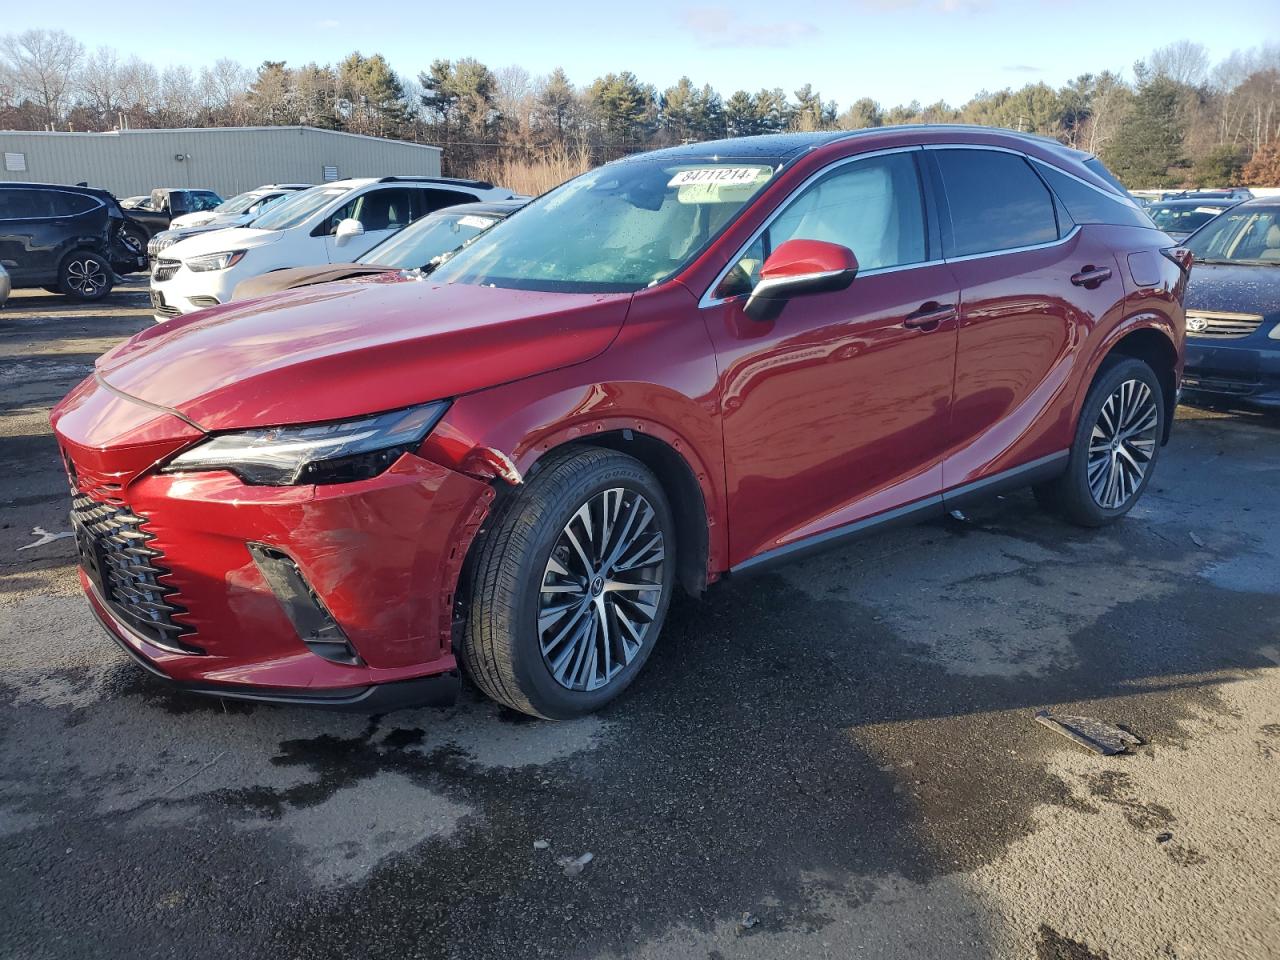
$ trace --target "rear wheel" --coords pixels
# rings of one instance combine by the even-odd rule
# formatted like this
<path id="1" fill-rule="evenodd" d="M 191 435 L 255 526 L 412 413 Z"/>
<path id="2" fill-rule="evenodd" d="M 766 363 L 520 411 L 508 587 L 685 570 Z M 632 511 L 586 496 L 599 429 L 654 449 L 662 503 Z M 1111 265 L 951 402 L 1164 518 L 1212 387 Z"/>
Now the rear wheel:
<path id="1" fill-rule="evenodd" d="M 674 580 L 674 525 L 665 494 L 653 474 L 636 459 L 605 449 L 582 448 L 558 455 L 518 489 L 497 512 L 478 547 L 470 582 L 470 609 L 461 652 L 466 671 L 488 696 L 519 711 L 551 719 L 564 719 L 594 711 L 618 696 L 632 681 L 651 653 L 666 613 Z"/>
<path id="2" fill-rule="evenodd" d="M 122 245 L 136 257 L 145 257 L 149 240 L 149 236 L 143 228 L 135 224 L 131 223 L 123 227 L 121 234 Z M 145 260 L 144 266 L 139 268 L 131 265 L 131 269 L 145 269 Z"/>
<path id="3" fill-rule="evenodd" d="M 1108 359 L 1098 374 L 1082 408 L 1066 472 L 1056 480 L 1034 488 L 1038 501 L 1078 525 L 1094 527 L 1111 523 L 1125 515 L 1138 501 L 1150 480 L 1159 452 L 1164 428 L 1165 408 L 1162 384 L 1150 366 L 1137 358 L 1117 357 Z"/>
<path id="4" fill-rule="evenodd" d="M 110 292 L 114 283 L 114 274 L 108 261 L 103 257 L 91 251 L 75 251 L 64 260 L 59 272 L 59 290 L 64 294 L 80 301 L 97 301 Z"/>

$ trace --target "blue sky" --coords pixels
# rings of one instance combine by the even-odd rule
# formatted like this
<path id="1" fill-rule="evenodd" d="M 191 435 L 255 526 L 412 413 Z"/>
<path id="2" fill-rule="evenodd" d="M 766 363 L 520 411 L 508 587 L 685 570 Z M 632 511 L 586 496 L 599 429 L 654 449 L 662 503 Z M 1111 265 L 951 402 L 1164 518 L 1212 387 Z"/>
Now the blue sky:
<path id="1" fill-rule="evenodd" d="M 384 2 L 365 6 L 330 0 L 284 5 L 222 0 L 196 16 L 193 8 L 133 0 L 126 15 L 104 14 L 101 2 L 61 0 L 57 4 L 11 3 L 0 31 L 63 26 L 88 46 L 106 44 L 161 64 L 183 63 L 196 67 L 227 55 L 251 67 L 269 57 L 294 63 L 334 61 L 354 49 L 383 53 L 400 73 L 413 76 L 434 59 L 474 56 L 494 68 L 517 63 L 537 76 L 561 65 L 580 86 L 606 72 L 628 69 L 662 89 L 686 73 L 698 84 L 709 82 L 724 93 L 778 86 L 790 91 L 806 81 L 842 106 L 863 95 L 889 105 L 910 100 L 963 102 L 975 92 L 1043 80 L 1056 86 L 1083 72 L 1128 68 L 1153 48 L 1183 38 L 1205 44 L 1215 60 L 1235 49 L 1280 42 L 1279 0 L 1023 0 L 819 0 L 608 3 L 595 0 L 556 2 L 423 3 Z"/>

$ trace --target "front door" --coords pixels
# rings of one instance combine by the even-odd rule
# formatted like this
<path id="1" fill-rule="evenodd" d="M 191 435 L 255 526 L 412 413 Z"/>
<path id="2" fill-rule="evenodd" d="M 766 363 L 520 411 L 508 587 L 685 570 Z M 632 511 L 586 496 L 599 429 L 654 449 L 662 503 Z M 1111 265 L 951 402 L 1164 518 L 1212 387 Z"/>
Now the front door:
<path id="1" fill-rule="evenodd" d="M 411 189 L 403 187 L 375 187 L 352 199 L 328 219 L 325 240 L 326 257 L 330 263 L 347 263 L 353 261 L 412 221 Z M 362 224 L 363 234 L 349 238 L 339 246 L 335 234 L 338 225 L 343 219 L 354 219 Z"/>
<path id="2" fill-rule="evenodd" d="M 731 565 L 938 494 L 941 488 L 941 455 L 952 394 L 959 289 L 948 266 L 933 260 L 916 149 L 840 162 L 789 200 L 724 279 L 704 315 L 718 356 L 728 494 Z M 769 252 L 786 240 L 801 238 L 839 243 L 855 251 L 860 273 L 846 290 L 795 297 L 775 319 L 760 322 L 743 313 L 747 294 Z"/>

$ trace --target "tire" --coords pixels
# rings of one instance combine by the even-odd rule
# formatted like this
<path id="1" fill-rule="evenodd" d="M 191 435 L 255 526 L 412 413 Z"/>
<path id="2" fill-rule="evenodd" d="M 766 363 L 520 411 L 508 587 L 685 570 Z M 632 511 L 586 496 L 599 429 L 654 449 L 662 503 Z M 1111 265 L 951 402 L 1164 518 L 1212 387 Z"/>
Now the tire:
<path id="1" fill-rule="evenodd" d="M 1128 513 L 1141 497 L 1155 469 L 1164 432 L 1166 410 L 1162 385 L 1154 370 L 1144 360 L 1116 355 L 1105 360 L 1083 404 L 1065 473 L 1053 481 L 1033 488 L 1039 504 L 1082 527 L 1099 527 L 1114 522 Z"/>
<path id="2" fill-rule="evenodd" d="M 666 495 L 654 475 L 635 458 L 603 448 L 579 447 L 554 455 L 499 505 L 482 535 L 470 567 L 468 613 L 460 654 L 466 672 L 487 696 L 517 711 L 548 719 L 567 719 L 595 711 L 618 696 L 633 681 L 653 649 L 668 608 L 675 579 L 675 527 Z M 605 537 L 604 515 L 614 517 Z"/>
<path id="3" fill-rule="evenodd" d="M 131 267 L 130 272 L 139 272 L 146 269 L 147 249 L 150 237 L 144 228 L 135 224 L 127 224 L 122 230 L 122 241 L 131 251 L 144 258 L 144 267 Z"/>
<path id="4" fill-rule="evenodd" d="M 106 258 L 92 251 L 80 250 L 70 254 L 64 259 L 59 271 L 59 292 L 74 299 L 85 302 L 92 302 L 102 299 L 110 292 L 114 284 L 115 276 L 110 264 Z"/>

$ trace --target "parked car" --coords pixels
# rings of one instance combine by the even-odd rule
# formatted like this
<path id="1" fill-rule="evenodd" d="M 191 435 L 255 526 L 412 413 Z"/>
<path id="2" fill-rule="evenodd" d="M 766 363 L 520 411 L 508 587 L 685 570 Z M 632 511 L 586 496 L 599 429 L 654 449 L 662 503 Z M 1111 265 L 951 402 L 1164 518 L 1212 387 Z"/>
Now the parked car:
<path id="1" fill-rule="evenodd" d="M 237 226 L 245 226 L 276 202 L 310 186 L 306 184 L 266 185 L 238 195 L 211 209 L 183 215 L 173 219 L 168 229 L 162 230 L 152 236 L 147 246 L 148 255 L 152 260 L 162 251 L 177 242 L 200 233 Z"/>
<path id="2" fill-rule="evenodd" d="M 412 271 L 419 277 L 428 274 L 459 249 L 528 203 L 528 198 L 457 205 L 425 216 L 386 239 L 350 264 L 324 264 L 273 271 L 244 281 L 234 289 L 232 300 L 241 300 L 333 281 L 402 273 Z"/>
<path id="3" fill-rule="evenodd" d="M 229 301 L 236 286 L 246 279 L 271 271 L 321 262 L 341 263 L 352 261 L 406 225 L 435 210 L 460 203 L 511 198 L 513 193 L 484 181 L 420 177 L 385 177 L 339 181 L 310 188 L 280 202 L 246 227 L 207 233 L 188 238 L 163 251 L 152 265 L 151 294 L 156 320 L 163 320 Z"/>
<path id="4" fill-rule="evenodd" d="M 1145 210 L 1156 226 L 1176 240 L 1184 240 L 1210 220 L 1241 201 L 1225 199 L 1180 199 L 1153 204 Z"/>
<path id="5" fill-rule="evenodd" d="M 205 225 L 219 219 L 229 217 L 247 217 L 251 219 L 273 201 L 289 194 L 311 188 L 312 184 L 268 184 L 237 195 L 212 208 L 184 214 L 174 217 L 170 224 L 170 228 Z"/>
<path id="6" fill-rule="evenodd" d="M 1181 199 L 1196 200 L 1225 199 L 1239 201 L 1253 199 L 1253 193 L 1248 188 L 1240 187 L 1220 190 L 1187 190 L 1161 193 L 1160 199 L 1165 201 Z"/>
<path id="7" fill-rule="evenodd" d="M 119 201 L 122 208 L 126 210 L 143 209 L 150 207 L 150 196 L 130 196 Z"/>
<path id="8" fill-rule="evenodd" d="M 84 187 L 35 183 L 4 182 L 0 184 L 0 263 L 8 272 L 13 287 L 39 287 L 82 300 L 98 300 L 111 291 L 119 272 L 141 269 L 146 257 L 128 231 L 128 220 L 115 199 L 105 191 Z"/>
<path id="9" fill-rule="evenodd" d="M 717 579 L 903 520 L 937 515 L 999 491 L 1033 484 L 1041 501 L 1075 523 L 1093 527 L 1122 518 L 1143 494 L 1167 438 L 1182 366 L 1184 288 L 1190 261 L 1131 201 L 1097 159 L 1044 139 L 970 126 L 919 126 L 773 136 L 693 144 L 623 159 L 569 180 L 455 254 L 424 282 L 328 284 L 218 308 L 144 331 L 108 353 L 51 416 L 75 486 L 73 513 L 90 604 L 118 641 L 152 670 L 202 693 L 373 710 L 449 699 L 459 687 L 459 663 L 491 698 L 534 716 L 569 717 L 599 708 L 626 688 L 651 654 L 677 584 L 696 595 Z"/>
<path id="10" fill-rule="evenodd" d="M 1186 364 L 1183 399 L 1190 404 L 1232 406 L 1280 412 L 1280 203 L 1273 199 L 1259 199 L 1240 204 L 1201 228 L 1185 243 L 1197 261 L 1186 295 L 1187 331 Z"/>
<path id="11" fill-rule="evenodd" d="M 129 217 L 145 231 L 148 240 L 157 233 L 170 227 L 172 219 L 189 213 L 212 210 L 224 201 L 215 191 L 200 189 L 172 188 L 159 188 L 152 191 L 150 197 L 146 203 L 129 210 Z"/>
<path id="12" fill-rule="evenodd" d="M 11 281 L 8 273 L 2 264 L 0 264 L 0 307 L 3 307 L 11 292 L 12 288 Z"/>

